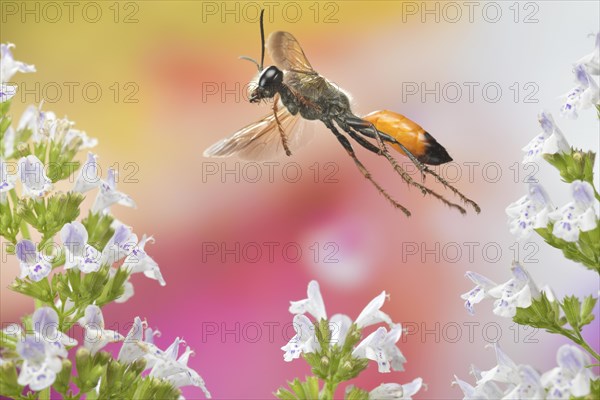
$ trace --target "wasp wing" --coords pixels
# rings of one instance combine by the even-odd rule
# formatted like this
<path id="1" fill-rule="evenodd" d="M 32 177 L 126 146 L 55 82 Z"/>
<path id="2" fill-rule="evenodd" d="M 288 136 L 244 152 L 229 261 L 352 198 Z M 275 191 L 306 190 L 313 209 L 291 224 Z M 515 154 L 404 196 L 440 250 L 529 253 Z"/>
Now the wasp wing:
<path id="1" fill-rule="evenodd" d="M 227 157 L 235 155 L 246 160 L 267 160 L 275 158 L 285 153 L 282 142 L 277 121 L 278 120 L 286 136 L 289 148 L 293 152 L 303 146 L 310 137 L 305 130 L 306 121 L 301 118 L 299 114 L 293 115 L 279 102 L 276 120 L 274 112 L 267 115 L 260 120 L 241 129 L 228 138 L 221 140 L 204 151 L 204 157 Z"/>
<path id="2" fill-rule="evenodd" d="M 293 35 L 287 32 L 279 31 L 271 33 L 266 42 L 265 46 L 270 56 L 277 66 L 281 69 L 289 71 L 297 71 L 309 74 L 317 74 L 312 67 L 300 45 Z"/>

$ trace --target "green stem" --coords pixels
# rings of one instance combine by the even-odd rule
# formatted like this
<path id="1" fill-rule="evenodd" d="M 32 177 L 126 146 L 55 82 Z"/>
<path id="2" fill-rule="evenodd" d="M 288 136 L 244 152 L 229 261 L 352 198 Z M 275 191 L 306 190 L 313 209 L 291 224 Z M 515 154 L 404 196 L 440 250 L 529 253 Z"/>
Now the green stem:
<path id="1" fill-rule="evenodd" d="M 328 377 L 330 378 L 325 382 L 325 385 L 321 394 L 321 400 L 333 400 L 334 398 L 335 392 L 338 384 L 332 381 L 332 377 Z"/>
<path id="2" fill-rule="evenodd" d="M 20 227 L 21 233 L 24 239 L 31 240 L 31 236 L 27 225 L 25 221 L 21 221 Z M 16 207 L 19 201 L 15 190 L 14 189 L 9 191 L 11 199 L 13 203 L 13 208 L 16 209 Z"/>

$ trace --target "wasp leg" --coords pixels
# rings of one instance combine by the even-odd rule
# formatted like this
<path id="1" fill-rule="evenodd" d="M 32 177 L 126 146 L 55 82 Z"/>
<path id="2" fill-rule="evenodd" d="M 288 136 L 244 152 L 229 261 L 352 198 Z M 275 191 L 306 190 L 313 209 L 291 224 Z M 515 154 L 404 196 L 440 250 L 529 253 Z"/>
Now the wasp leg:
<path id="1" fill-rule="evenodd" d="M 466 210 L 458 204 L 451 202 L 444 197 L 433 190 L 415 181 L 397 162 L 389 153 L 385 147 L 379 148 L 360 136 L 348 125 L 342 121 L 338 121 L 339 126 L 361 145 L 371 151 L 379 155 L 384 155 L 396 171 L 407 184 L 417 187 L 424 195 L 428 194 L 438 199 L 451 208 L 455 208 L 463 214 L 465 214 Z"/>
<path id="2" fill-rule="evenodd" d="M 478 204 L 464 195 L 442 177 L 422 163 L 416 159 L 408 149 L 394 138 L 384 133 L 377 130 L 373 124 L 369 122 L 352 115 L 353 116 L 346 117 L 345 122 L 351 127 L 366 136 L 376 139 L 383 152 L 382 154 L 396 167 L 401 168 L 389 153 L 385 145 L 384 141 L 390 142 L 398 145 L 414 164 L 421 170 L 422 174 L 429 174 L 439 180 L 442 185 L 450 190 L 460 198 L 464 203 L 471 205 L 478 214 L 481 210 Z"/>
<path id="3" fill-rule="evenodd" d="M 332 121 L 323 121 L 328 128 L 332 131 L 338 140 L 342 145 L 348 154 L 353 160 L 358 168 L 365 178 L 371 182 L 377 189 L 394 207 L 399 209 L 407 216 L 411 215 L 410 211 L 393 199 L 372 177 L 371 174 L 357 157 L 350 143 L 347 138 L 340 133 L 334 125 Z"/>
<path id="4" fill-rule="evenodd" d="M 280 121 L 277 115 L 278 109 L 277 105 L 279 100 L 279 94 L 277 94 L 274 99 L 273 106 L 274 117 L 279 131 L 282 142 L 282 144 L 287 156 L 291 156 L 292 154 L 288 144 L 287 138 L 284 131 Z"/>

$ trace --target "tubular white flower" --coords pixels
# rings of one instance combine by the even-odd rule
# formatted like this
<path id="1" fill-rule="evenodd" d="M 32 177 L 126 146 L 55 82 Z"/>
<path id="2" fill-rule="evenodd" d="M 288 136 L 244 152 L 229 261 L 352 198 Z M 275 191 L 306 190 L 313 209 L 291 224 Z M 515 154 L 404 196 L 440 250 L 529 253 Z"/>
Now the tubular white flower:
<path id="1" fill-rule="evenodd" d="M 102 263 L 105 264 L 111 265 L 119 261 L 130 254 L 138 243 L 138 238 L 136 234 L 134 234 L 132 228 L 119 222 L 113 224 L 114 233 L 107 243 L 102 253 Z"/>
<path id="2" fill-rule="evenodd" d="M 402 333 L 402 329 L 400 324 L 396 324 L 389 332 L 382 326 L 368 336 L 356 347 L 352 353 L 353 357 L 366 358 L 377 362 L 379 372 L 384 373 L 390 372 L 391 370 L 400 371 L 404 370 L 403 365 L 406 361 L 406 359 L 396 345 Z"/>
<path id="3" fill-rule="evenodd" d="M 72 192 L 85 193 L 100 186 L 101 182 L 97 161 L 97 156 L 90 152 L 85 163 L 81 167 Z"/>
<path id="4" fill-rule="evenodd" d="M 11 190 L 15 187 L 16 176 L 9 173 L 8 166 L 0 156 L 0 195 L 4 194 Z"/>
<path id="5" fill-rule="evenodd" d="M 32 197 L 44 197 L 52 188 L 52 181 L 47 177 L 43 163 L 34 155 L 28 155 L 28 156 L 21 158 L 18 163 L 19 172 L 19 176 L 24 188 L 24 195 Z"/>
<path id="6" fill-rule="evenodd" d="M 544 154 L 566 153 L 570 151 L 570 147 L 564 136 L 560 130 L 556 125 L 551 114 L 544 111 L 538 115 L 538 119 L 543 131 L 535 137 L 522 149 L 525 153 L 522 163 L 537 162 Z"/>
<path id="7" fill-rule="evenodd" d="M 516 236 L 517 240 L 522 240 L 528 238 L 534 229 L 543 228 L 547 227 L 549 220 L 549 214 L 556 209 L 552 204 L 544 188 L 539 183 L 529 183 L 528 194 L 522 197 L 518 200 L 510 204 L 506 209 L 506 213 L 509 218 L 510 233 Z"/>
<path id="8" fill-rule="evenodd" d="M 486 277 L 475 272 L 467 271 L 465 275 L 467 277 L 474 283 L 476 284 L 475 288 L 468 292 L 461 295 L 461 298 L 465 300 L 465 307 L 470 314 L 474 316 L 474 305 L 482 301 L 483 299 L 491 297 L 488 292 L 491 289 L 497 286 L 497 284 Z"/>
<path id="9" fill-rule="evenodd" d="M 355 323 L 359 328 L 363 328 L 377 323 L 384 322 L 391 326 L 393 324 L 391 318 L 385 313 L 380 310 L 384 303 L 387 297 L 386 291 L 382 291 L 382 293 L 373 299 L 362 311 L 356 319 Z"/>
<path id="10" fill-rule="evenodd" d="M 581 64 L 575 66 L 574 71 L 578 85 L 565 95 L 566 101 L 561 108 L 561 115 L 574 119 L 578 117 L 578 111 L 589 108 L 600 103 L 600 89 L 595 81 L 587 71 L 585 66 Z"/>
<path id="11" fill-rule="evenodd" d="M 498 343 L 494 343 L 491 347 L 493 347 L 497 358 L 497 365 L 488 371 L 481 371 L 480 376 L 477 381 L 477 385 L 481 385 L 491 381 L 499 383 L 516 384 L 520 383 L 520 377 L 517 364 L 503 352 Z"/>
<path id="12" fill-rule="evenodd" d="M 280 348 L 284 351 L 284 361 L 289 362 L 300 357 L 301 353 L 310 353 L 321 350 L 315 335 L 315 327 L 308 317 L 302 314 L 298 314 L 294 316 L 293 325 L 296 334 L 286 345 Z"/>
<path id="13" fill-rule="evenodd" d="M 0 103 L 10 100 L 17 92 L 17 87 L 18 86 L 5 83 L 0 83 Z"/>
<path id="14" fill-rule="evenodd" d="M 525 308 L 530 306 L 532 302 L 532 298 L 536 298 L 540 296 L 540 292 L 526 270 L 519 264 L 515 262 L 512 268 L 513 278 L 506 282 L 499 285 L 487 278 L 479 274 L 472 272 L 467 272 L 466 276 L 474 282 L 477 286 L 460 297 L 466 300 L 465 307 L 470 314 L 473 314 L 473 305 L 478 303 L 487 298 L 493 298 L 495 299 L 493 312 L 497 315 L 512 318 L 516 313 L 516 307 Z"/>
<path id="15" fill-rule="evenodd" d="M 329 327 L 331 334 L 331 346 L 336 345 L 343 346 L 344 344 L 349 330 L 352 325 L 352 321 L 350 317 L 346 315 L 342 314 L 335 314 L 330 318 L 329 323 Z"/>
<path id="16" fill-rule="evenodd" d="M 48 260 L 44 258 L 43 254 L 37 252 L 36 246 L 31 240 L 20 240 L 16 246 L 16 255 L 20 262 L 20 270 L 21 268 L 20 278 L 22 279 L 28 276 L 32 281 L 37 282 L 48 276 L 52 268 Z"/>
<path id="17" fill-rule="evenodd" d="M 588 73 L 592 75 L 600 75 L 600 33 L 596 33 L 596 37 L 594 50 L 589 54 L 585 56 L 578 60 L 576 64 L 580 64 L 584 65 Z"/>
<path id="18" fill-rule="evenodd" d="M 574 201 L 567 204 L 549 215 L 550 219 L 556 221 L 553 230 L 553 235 L 566 241 L 571 242 L 578 241 L 580 232 L 586 232 L 595 229 L 598 223 L 598 219 L 595 209 L 596 202 L 593 187 L 587 182 L 577 180 L 571 183 L 571 192 Z"/>
<path id="19" fill-rule="evenodd" d="M 369 400 L 392 400 L 396 399 L 403 400 L 411 400 L 413 395 L 419 391 L 423 385 L 423 381 L 422 378 L 416 378 L 411 382 L 406 384 L 390 383 L 384 383 L 369 392 Z"/>
<path id="20" fill-rule="evenodd" d="M 105 325 L 103 315 L 101 309 L 95 305 L 90 305 L 86 307 L 84 316 L 77 322 L 85 329 L 84 340 L 84 347 L 90 350 L 93 355 L 103 348 L 109 343 L 113 343 L 123 341 L 124 337 L 116 331 L 105 329 Z"/>
<path id="21" fill-rule="evenodd" d="M 26 64 L 22 62 L 14 60 L 11 50 L 15 45 L 11 43 L 4 44 L 0 44 L 0 83 L 4 83 L 9 82 L 16 72 L 27 73 L 36 72 L 35 66 L 33 65 Z"/>
<path id="22" fill-rule="evenodd" d="M 79 221 L 75 221 L 64 225 L 60 233 L 62 241 L 66 249 L 65 254 L 66 258 L 65 263 L 65 269 L 75 268 L 85 273 L 95 272 L 99 270 L 101 266 L 101 253 L 92 246 L 88 244 L 88 233 L 85 227 Z"/>
<path id="23" fill-rule="evenodd" d="M 503 284 L 489 290 L 488 293 L 497 299 L 494 303 L 493 313 L 497 315 L 512 318 L 516 313 L 516 307 L 525 308 L 530 306 L 532 302 L 532 298 L 536 298 L 540 296 L 540 292 L 526 270 L 519 264 L 515 262 L 512 268 L 513 278 Z"/>
<path id="24" fill-rule="evenodd" d="M 110 206 L 117 204 L 129 207 L 136 207 L 135 203 L 128 195 L 116 190 L 116 177 L 117 173 L 112 168 L 108 170 L 108 176 L 106 181 L 102 181 L 98 195 L 92 208 L 92 211 L 96 213 L 100 212 L 104 214 L 108 214 Z"/>
<path id="25" fill-rule="evenodd" d="M 131 274 L 136 273 L 143 272 L 145 276 L 158 281 L 161 286 L 165 286 L 166 283 L 161 273 L 158 265 L 145 251 L 145 245 L 149 242 L 154 242 L 154 238 L 144 235 L 142 239 L 126 258 L 123 264 L 122 268 L 129 270 Z"/>
<path id="26" fill-rule="evenodd" d="M 327 319 L 325 307 L 318 283 L 315 279 L 308 284 L 307 293 L 308 298 L 303 300 L 290 302 L 289 312 L 293 314 L 302 314 L 309 313 L 318 321 Z"/>
<path id="27" fill-rule="evenodd" d="M 548 390 L 548 394 L 551 398 L 562 399 L 568 399 L 572 397 L 586 397 L 590 392 L 590 381 L 595 378 L 593 372 L 588 366 L 592 364 L 590 357 L 576 346 L 567 344 L 560 347 L 556 356 L 558 366 L 547 372 L 542 375 L 541 380 L 544 387 Z"/>

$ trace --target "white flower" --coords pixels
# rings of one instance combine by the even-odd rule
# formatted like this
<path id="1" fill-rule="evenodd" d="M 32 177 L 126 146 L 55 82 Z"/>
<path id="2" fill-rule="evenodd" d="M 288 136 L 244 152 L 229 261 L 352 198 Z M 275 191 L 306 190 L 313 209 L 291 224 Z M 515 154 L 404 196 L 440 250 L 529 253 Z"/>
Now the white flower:
<path id="1" fill-rule="evenodd" d="M 56 378 L 56 374 L 62 370 L 61 358 L 66 358 L 68 354 L 65 346 L 73 346 L 78 343 L 58 330 L 58 315 L 54 310 L 48 307 L 43 307 L 36 310 L 32 317 L 33 335 L 27 335 L 18 342 L 16 348 L 17 352 L 23 361 L 18 379 L 18 384 L 24 386 L 29 385 L 30 389 L 37 391 L 44 389 L 52 385 Z"/>
<path id="2" fill-rule="evenodd" d="M 15 146 L 15 142 L 16 136 L 14 128 L 11 126 L 9 126 L 6 131 L 2 140 L 4 145 L 4 153 L 0 155 L 4 157 L 5 158 L 9 158 L 14 154 Z"/>
<path id="3" fill-rule="evenodd" d="M 474 310 L 473 306 L 477 304 L 483 300 L 483 299 L 491 297 L 488 292 L 493 288 L 497 286 L 497 284 L 486 277 L 475 272 L 468 271 L 465 275 L 467 277 L 474 283 L 476 284 L 475 288 L 468 292 L 461 295 L 461 298 L 465 300 L 465 307 L 470 314 L 474 316 Z"/>
<path id="4" fill-rule="evenodd" d="M 289 362 L 300 357 L 301 353 L 311 353 L 320 350 L 320 346 L 316 338 L 314 325 L 305 315 L 301 314 L 294 315 L 293 326 L 296 334 L 286 345 L 280 348 L 284 351 L 284 361 Z"/>
<path id="5" fill-rule="evenodd" d="M 578 118 L 578 110 L 587 109 L 600 103 L 600 90 L 597 84 L 587 71 L 584 65 L 581 64 L 574 67 L 574 72 L 578 85 L 565 95 L 566 101 L 561 108 L 561 115 L 571 118 Z"/>
<path id="6" fill-rule="evenodd" d="M 543 154 L 565 153 L 570 151 L 570 147 L 564 136 L 560 130 L 556 125 L 551 114 L 542 111 L 538 116 L 538 120 L 543 130 L 542 132 L 535 137 L 522 149 L 525 153 L 523 160 L 523 163 L 535 162 L 540 159 Z"/>
<path id="7" fill-rule="evenodd" d="M 177 388 L 185 386 L 192 386 L 199 387 L 203 392 L 206 398 L 211 399 L 211 394 L 207 389 L 204 381 L 200 375 L 194 370 L 187 366 L 189 360 L 189 356 L 194 354 L 190 347 L 186 347 L 185 353 L 178 358 L 179 337 L 175 342 L 166 350 L 154 365 L 148 376 L 156 378 L 163 379 L 169 382 Z"/>
<path id="8" fill-rule="evenodd" d="M 545 190 L 540 184 L 534 183 L 529 183 L 528 194 L 522 197 L 518 200 L 510 204 L 506 209 L 506 213 L 509 219 L 510 232 L 519 240 L 525 239 L 529 237 L 534 229 L 543 228 L 547 227 L 549 220 L 549 213 L 555 210 Z"/>
<path id="9" fill-rule="evenodd" d="M 318 282 L 314 280 L 308 283 L 307 294 L 308 298 L 303 300 L 290 302 L 289 312 L 293 314 L 300 314 L 309 313 L 318 321 L 327 319 L 325 307 Z"/>
<path id="10" fill-rule="evenodd" d="M 349 330 L 353 323 L 350 317 L 344 314 L 335 314 L 330 318 L 329 323 L 329 327 L 331 335 L 331 345 L 336 345 L 343 346 L 347 337 Z"/>
<path id="11" fill-rule="evenodd" d="M 22 62 L 14 60 L 11 50 L 15 45 L 11 43 L 5 44 L 0 44 L 0 83 L 4 83 L 9 82 L 13 75 L 18 72 L 27 73 L 36 72 L 35 66 L 26 64 Z"/>
<path id="12" fill-rule="evenodd" d="M 123 343 L 118 355 L 118 361 L 124 363 L 133 363 L 138 359 L 143 357 L 151 351 L 150 346 L 154 345 L 151 343 L 145 343 L 143 339 L 144 335 L 144 324 L 139 317 L 135 317 L 134 322 Z"/>
<path id="13" fill-rule="evenodd" d="M 5 83 L 0 83 L 0 103 L 10 100 L 16 94 L 17 90 L 17 86 Z"/>
<path id="14" fill-rule="evenodd" d="M 516 384 L 520 383 L 520 377 L 517 364 L 513 360 L 509 358 L 507 354 L 503 352 L 498 343 L 494 343 L 492 346 L 495 351 L 497 361 L 497 365 L 491 369 L 486 371 L 481 371 L 477 380 L 477 385 L 481 385 L 491 381 L 499 383 Z"/>
<path id="15" fill-rule="evenodd" d="M 116 171 L 109 169 L 108 172 L 108 177 L 106 181 L 102 181 L 98 195 L 92 208 L 92 212 L 96 213 L 100 212 L 105 214 L 108 213 L 110 206 L 117 204 L 129 207 L 136 207 L 135 202 L 130 197 L 123 193 L 116 190 Z"/>
<path id="16" fill-rule="evenodd" d="M 512 318 L 516 313 L 516 308 L 526 308 L 530 306 L 533 298 L 539 297 L 540 293 L 537 287 L 530 277 L 526 270 L 519 264 L 515 262 L 512 268 L 513 278 L 503 284 L 490 289 L 488 292 L 491 296 L 497 299 L 494 303 L 494 314 L 504 317 Z"/>
<path id="17" fill-rule="evenodd" d="M 460 387 L 464 395 L 464 400 L 494 400 L 498 399 L 511 400 L 540 400 L 546 398 L 546 393 L 542 385 L 539 373 L 532 367 L 528 365 L 518 365 L 507 356 L 501 349 L 497 342 L 493 344 L 495 350 L 497 361 L 497 365 L 488 371 L 479 371 L 473 367 L 473 374 L 476 379 L 476 386 L 473 386 L 455 377 L 454 383 Z"/>
<path id="18" fill-rule="evenodd" d="M 22 279 L 28 276 L 32 281 L 37 282 L 48 276 L 52 268 L 50 263 L 45 258 L 43 254 L 37 252 L 35 244 L 29 240 L 20 240 L 16 246 L 16 255 L 20 262 L 20 267 L 21 271 L 20 278 Z"/>
<path id="19" fill-rule="evenodd" d="M 387 297 L 386 291 L 382 291 L 382 293 L 373 299 L 363 310 L 359 315 L 355 321 L 355 324 L 359 327 L 357 328 L 362 328 L 382 322 L 384 322 L 391 326 L 392 322 L 391 318 L 385 313 L 380 310 L 384 303 Z"/>
<path id="20" fill-rule="evenodd" d="M 44 197 L 52 188 L 52 181 L 47 177 L 43 163 L 34 155 L 29 155 L 19 160 L 19 177 L 23 184 L 24 191 L 24 195 L 34 197 Z"/>
<path id="21" fill-rule="evenodd" d="M 86 132 L 70 128 L 65 132 L 63 139 L 63 149 L 69 146 L 75 140 L 80 140 L 79 144 L 77 147 L 78 151 L 83 150 L 90 149 L 97 146 L 98 142 L 97 138 L 90 138 L 86 133 Z"/>
<path id="22" fill-rule="evenodd" d="M 519 264 L 515 262 L 512 268 L 513 278 L 503 284 L 498 285 L 489 279 L 479 274 L 469 271 L 465 275 L 476 284 L 475 288 L 460 297 L 466 300 L 465 307 L 470 314 L 473 314 L 473 305 L 478 303 L 487 298 L 495 298 L 493 313 L 500 316 L 512 318 L 516 313 L 516 308 L 526 308 L 530 306 L 533 298 L 539 297 L 540 293 L 537 287 L 530 277 L 526 270 Z"/>
<path id="23" fill-rule="evenodd" d="M 16 177 L 15 175 L 11 175 L 8 170 L 8 166 L 1 157 L 0 160 L 0 194 L 5 193 L 13 189 L 15 185 Z"/>
<path id="24" fill-rule="evenodd" d="M 576 180 L 571 183 L 571 192 L 574 200 L 549 215 L 550 219 L 556 221 L 553 230 L 553 235 L 566 241 L 570 242 L 574 242 L 578 240 L 580 232 L 586 232 L 596 228 L 598 221 L 594 207 L 596 203 L 593 187 L 587 182 Z"/>
<path id="25" fill-rule="evenodd" d="M 423 385 L 422 378 L 417 378 L 407 384 L 389 383 L 385 383 L 372 390 L 369 394 L 369 400 L 393 400 L 397 399 L 402 400 L 411 400 L 413 395 L 419 391 Z"/>
<path id="26" fill-rule="evenodd" d="M 126 258 L 123 264 L 122 268 L 129 270 L 131 274 L 136 273 L 143 272 L 145 276 L 158 281 L 161 286 L 165 286 L 166 283 L 161 273 L 158 265 L 145 251 L 145 245 L 149 242 L 154 242 L 153 238 L 144 235 L 142 239 Z"/>
<path id="27" fill-rule="evenodd" d="M 101 266 L 101 253 L 88 243 L 88 233 L 85 227 L 79 221 L 74 221 L 63 226 L 60 235 L 66 250 L 65 269 L 75 268 L 85 273 L 95 272 L 99 270 Z"/>
<path id="28" fill-rule="evenodd" d="M 453 385 L 457 384 L 462 391 L 464 395 L 463 400 L 494 400 L 503 398 L 503 393 L 500 389 L 494 382 L 490 381 L 474 386 L 466 382 L 461 380 L 455 375 L 455 380 L 453 381 Z M 480 375 L 476 378 L 480 380 Z"/>
<path id="29" fill-rule="evenodd" d="M 96 161 L 98 156 L 90 152 L 85 163 L 81 167 L 72 192 L 85 193 L 101 185 L 101 180 L 98 165 Z"/>
<path id="30" fill-rule="evenodd" d="M 591 370 L 588 366 L 592 364 L 590 357 L 576 346 L 567 344 L 560 347 L 557 353 L 557 367 L 543 374 L 541 380 L 543 385 L 548 391 L 549 397 L 559 399 L 568 399 L 572 397 L 582 397 L 587 396 L 590 392 L 590 381 L 595 378 Z"/>
<path id="31" fill-rule="evenodd" d="M 593 51 L 589 54 L 585 56 L 578 60 L 577 64 L 583 64 L 589 74 L 594 75 L 600 75 L 600 32 L 596 36 L 595 47 Z"/>
<path id="32" fill-rule="evenodd" d="M 84 347 L 88 349 L 93 354 L 95 354 L 109 343 L 114 343 L 124 340 L 124 337 L 116 331 L 105 329 L 105 325 L 103 315 L 101 309 L 95 305 L 90 305 L 86 307 L 84 317 L 77 322 L 85 329 L 84 338 Z"/>
<path id="33" fill-rule="evenodd" d="M 164 351 L 158 348 L 153 342 L 153 336 L 156 334 L 150 329 L 144 329 L 144 324 L 139 317 L 136 317 L 133 325 L 124 342 L 118 356 L 118 362 L 131 363 L 138 359 L 142 358 L 146 360 L 146 369 L 151 369 L 149 376 L 159 379 L 165 380 L 177 387 L 192 385 L 201 388 L 207 398 L 211 397 L 202 378 L 192 369 L 187 366 L 189 356 L 194 353 L 188 347 L 182 356 L 178 358 L 179 345 L 184 342 L 178 338 Z"/>
<path id="34" fill-rule="evenodd" d="M 105 264 L 112 265 L 130 254 L 138 243 L 138 238 L 136 234 L 134 234 L 132 228 L 116 221 L 113 225 L 114 233 L 107 243 L 103 251 L 102 263 Z"/>
<path id="35" fill-rule="evenodd" d="M 406 359 L 396 345 L 401 335 L 402 331 L 401 325 L 399 324 L 393 326 L 389 332 L 382 326 L 368 336 L 352 351 L 353 357 L 366 358 L 377 362 L 379 372 L 386 373 L 392 370 L 400 371 L 404 370 L 403 365 L 406 361 Z"/>
<path id="36" fill-rule="evenodd" d="M 539 373 L 532 367 L 528 365 L 520 365 L 518 368 L 519 380 L 518 384 L 511 389 L 507 390 L 503 398 L 506 399 L 527 399 L 536 400 L 545 398 L 546 394 L 541 382 Z"/>

